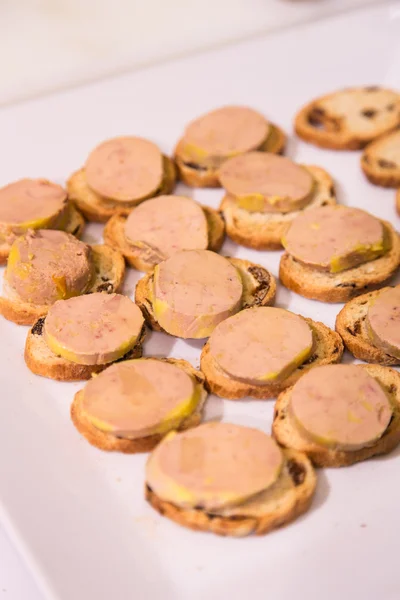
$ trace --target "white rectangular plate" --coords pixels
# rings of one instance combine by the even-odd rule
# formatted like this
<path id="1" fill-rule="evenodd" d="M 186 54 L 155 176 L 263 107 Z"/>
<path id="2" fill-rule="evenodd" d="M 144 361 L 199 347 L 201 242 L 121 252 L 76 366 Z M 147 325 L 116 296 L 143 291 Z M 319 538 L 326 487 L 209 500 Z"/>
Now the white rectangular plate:
<path id="1" fill-rule="evenodd" d="M 188 531 L 157 515 L 143 500 L 145 457 L 102 453 L 79 436 L 69 420 L 69 407 L 74 394 L 83 384 L 63 384 L 36 377 L 26 369 L 22 354 L 27 329 L 2 320 L 0 358 L 1 390 L 0 447 L 0 511 L 3 522 L 28 561 L 49 598 L 63 600 L 107 600 L 111 598 L 214 599 L 226 598 L 335 600 L 340 597 L 398 599 L 398 536 L 400 484 L 399 452 L 346 469 L 320 471 L 317 495 L 310 512 L 293 524 L 265 537 L 236 540 Z M 42 176 L 61 181 L 84 162 L 89 150 L 102 139 L 121 134 L 133 134 L 151 138 L 169 153 L 187 121 L 209 109 L 229 103 L 254 106 L 289 131 L 296 109 L 313 97 L 339 87 L 378 83 L 400 88 L 400 6 L 385 4 L 261 39 L 193 57 L 5 109 L 0 117 L 1 184 L 22 176 Z M 394 191 L 377 188 L 367 183 L 359 168 L 359 153 L 338 153 L 320 150 L 292 139 L 289 145 L 289 155 L 301 162 L 318 164 L 327 169 L 336 180 L 341 202 L 365 208 L 399 226 L 394 207 Z M 252 401 L 232 402 L 211 398 L 206 415 L 270 430 L 273 402 Z M 201 342 L 188 342 L 153 333 L 145 344 L 146 355 L 185 357 L 198 367 Z M 279 287 L 278 304 L 332 326 L 340 305 L 326 305 L 304 299 Z M 251 252 L 227 241 L 223 251 L 261 263 L 277 275 L 280 252 Z M 222 191 L 181 189 L 207 205 L 218 206 Z M 101 226 L 89 226 L 86 240 L 101 239 Z M 125 292 L 132 294 L 139 275 L 131 270 Z"/>

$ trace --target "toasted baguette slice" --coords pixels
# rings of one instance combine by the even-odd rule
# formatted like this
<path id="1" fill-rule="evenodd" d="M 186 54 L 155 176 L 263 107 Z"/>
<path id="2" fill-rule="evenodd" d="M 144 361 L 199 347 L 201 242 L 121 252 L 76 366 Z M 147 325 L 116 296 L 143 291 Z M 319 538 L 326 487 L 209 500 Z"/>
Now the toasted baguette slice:
<path id="1" fill-rule="evenodd" d="M 388 354 L 373 343 L 368 334 L 366 322 L 366 318 L 369 307 L 376 297 L 383 291 L 389 288 L 381 288 L 380 290 L 367 293 L 360 296 L 348 302 L 342 309 L 337 316 L 336 321 L 336 330 L 342 338 L 347 349 L 357 358 L 364 361 L 388 366 L 393 365 L 400 365 L 400 360 Z"/>
<path id="2" fill-rule="evenodd" d="M 221 369 L 210 353 L 209 342 L 207 342 L 203 348 L 200 361 L 201 369 L 205 376 L 210 391 L 216 395 L 224 398 L 234 400 L 241 399 L 247 396 L 258 399 L 266 399 L 275 398 L 283 390 L 292 385 L 303 375 L 313 367 L 340 362 L 343 354 L 343 344 L 339 335 L 322 323 L 306 318 L 307 323 L 312 327 L 314 338 L 314 350 L 311 356 L 286 379 L 279 383 L 260 385 L 255 385 L 233 379 Z M 243 354 L 247 350 L 243 348 Z"/>
<path id="3" fill-rule="evenodd" d="M 375 365 L 357 365 L 360 369 L 364 369 L 382 385 L 391 401 L 393 409 L 393 416 L 388 427 L 382 436 L 374 445 L 362 448 L 358 450 L 346 451 L 327 447 L 308 439 L 299 429 L 290 413 L 289 406 L 292 387 L 286 390 L 280 394 L 275 405 L 272 432 L 274 436 L 282 446 L 306 453 L 317 467 L 335 467 L 348 466 L 376 455 L 390 453 L 400 442 L 400 374 L 392 368 Z"/>
<path id="4" fill-rule="evenodd" d="M 330 303 L 345 302 L 363 293 L 377 288 L 394 274 L 400 263 L 400 241 L 399 236 L 390 223 L 382 221 L 389 235 L 391 243 L 391 249 L 384 255 L 372 261 L 367 262 L 356 267 L 334 274 L 323 271 L 319 271 L 307 265 L 300 263 L 287 253 L 283 254 L 280 263 L 279 277 L 284 286 L 302 296 L 312 299 Z"/>
<path id="5" fill-rule="evenodd" d="M 94 373 L 99 373 L 113 363 L 94 365 L 84 365 L 73 362 L 55 354 L 49 347 L 46 342 L 43 333 L 43 329 L 46 317 L 40 317 L 29 331 L 26 341 L 24 355 L 25 361 L 28 367 L 34 374 L 60 381 L 72 381 L 87 380 L 91 378 Z M 147 330 L 144 325 L 134 347 L 130 350 L 121 358 L 113 362 L 119 362 L 142 357 L 142 345 Z"/>
<path id="6" fill-rule="evenodd" d="M 92 257 L 95 267 L 95 273 L 89 289 L 84 293 L 102 292 L 113 293 L 119 291 L 123 283 L 125 272 L 125 264 L 123 256 L 117 251 L 106 245 L 94 245 L 92 248 Z M 7 290 L 7 295 L 0 296 L 0 312 L 6 319 L 21 325 L 33 325 L 42 316 L 46 315 L 50 307 L 47 305 L 36 305 L 21 301 L 11 290 Z M 3 295 L 5 291 L 3 286 Z"/>
<path id="7" fill-rule="evenodd" d="M 161 434 L 156 434 L 141 438 L 133 439 L 119 438 L 109 433 L 105 433 L 93 426 L 91 422 L 81 410 L 82 391 L 78 391 L 71 406 L 71 419 L 77 429 L 87 440 L 92 445 L 102 450 L 109 451 L 115 451 L 125 453 L 131 453 L 148 452 L 154 448 L 168 432 Z M 201 421 L 203 407 L 207 394 L 204 388 L 204 378 L 203 374 L 186 361 L 181 359 L 161 358 L 157 360 L 177 365 L 195 380 L 202 388 L 202 397 L 194 413 L 193 413 L 181 423 L 179 430 L 184 430 L 199 425 Z"/>
<path id="8" fill-rule="evenodd" d="M 317 98 L 305 105 L 296 115 L 294 125 L 296 134 L 302 139 L 319 147 L 337 150 L 357 150 L 365 147 L 368 143 L 398 126 L 400 121 L 399 111 L 400 105 L 400 97 L 396 92 L 376 86 L 360 87 L 340 90 Z M 358 113 L 354 108 L 358 104 Z"/>
<path id="9" fill-rule="evenodd" d="M 242 278 L 243 284 L 242 309 L 258 306 L 269 306 L 273 304 L 275 300 L 276 290 L 276 282 L 274 277 L 263 267 L 246 260 L 236 258 L 226 257 L 239 271 Z M 137 282 L 135 293 L 135 302 L 141 309 L 147 323 L 154 331 L 164 331 L 158 323 L 154 315 L 151 299 L 150 286 L 152 285 L 154 276 L 153 272 L 150 272 Z"/>
<path id="10" fill-rule="evenodd" d="M 127 217 L 125 215 L 115 214 L 107 223 L 103 232 L 104 242 L 122 253 L 130 266 L 140 271 L 149 271 L 159 262 L 155 253 L 144 251 L 130 244 L 125 235 L 125 225 Z M 207 206 L 202 206 L 203 211 L 207 219 L 209 244 L 208 249 L 217 252 L 221 249 L 225 235 L 225 224 L 223 219 L 219 212 Z"/>
<path id="11" fill-rule="evenodd" d="M 147 198 L 136 201 L 123 203 L 105 199 L 92 190 L 87 184 L 83 167 L 71 175 L 67 183 L 67 187 L 69 198 L 75 203 L 78 208 L 89 221 L 104 223 L 117 212 L 127 215 L 133 207 Z M 176 168 L 172 160 L 166 156 L 163 156 L 164 164 L 164 177 L 159 189 L 151 197 L 164 194 L 168 194 L 172 192 L 175 186 L 176 180 Z"/>
<path id="12" fill-rule="evenodd" d="M 309 509 L 315 491 L 317 478 L 310 462 L 303 453 L 284 449 L 285 462 L 281 474 L 277 482 L 271 488 L 254 497 L 259 501 L 257 510 L 251 513 L 252 499 L 238 507 L 238 514 L 235 514 L 235 509 L 231 508 L 231 516 L 224 516 L 208 513 L 201 509 L 183 509 L 158 497 L 147 484 L 145 488 L 145 496 L 148 502 L 162 515 L 181 525 L 194 530 L 211 532 L 218 535 L 241 537 L 252 534 L 259 535 L 265 534 L 272 530 L 289 523 Z"/>
<path id="13" fill-rule="evenodd" d="M 200 166 L 193 163 L 188 163 L 182 160 L 179 155 L 179 141 L 174 155 L 174 159 L 178 169 L 179 177 L 186 185 L 193 187 L 220 187 L 218 176 L 218 169 L 209 168 Z M 282 154 L 286 143 L 286 136 L 283 130 L 274 124 L 270 124 L 270 132 L 267 139 L 258 150 L 278 154 Z"/>
<path id="14" fill-rule="evenodd" d="M 285 235 L 288 226 L 302 211 L 311 208 L 336 204 L 335 188 L 331 176 L 322 168 L 315 166 L 306 166 L 307 170 L 314 176 L 315 188 L 309 204 L 304 209 L 285 213 L 264 213 L 250 212 L 237 206 L 236 199 L 226 194 L 221 203 L 220 208 L 225 219 L 227 235 L 238 244 L 259 250 L 273 250 L 282 248 L 281 238 Z"/>
<path id="15" fill-rule="evenodd" d="M 67 221 L 63 230 L 73 235 L 78 238 L 80 238 L 82 234 L 85 225 L 85 221 L 82 215 L 76 208 L 73 204 L 70 204 L 67 215 Z M 11 243 L 4 242 L 0 244 L 0 265 L 3 265 L 7 263 L 8 256 L 10 251 Z"/>
<path id="16" fill-rule="evenodd" d="M 367 146 L 364 151 L 361 158 L 361 166 L 364 173 L 371 183 L 385 187 L 400 187 L 400 129 L 382 136 Z"/>

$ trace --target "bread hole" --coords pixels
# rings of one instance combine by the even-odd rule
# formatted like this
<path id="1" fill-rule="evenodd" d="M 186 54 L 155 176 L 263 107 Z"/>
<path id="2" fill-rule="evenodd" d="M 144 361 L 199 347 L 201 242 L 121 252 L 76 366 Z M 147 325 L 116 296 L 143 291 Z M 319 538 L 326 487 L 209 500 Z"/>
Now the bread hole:
<path id="1" fill-rule="evenodd" d="M 333 184 L 332 184 L 329 189 L 329 193 L 332 198 L 335 196 L 335 189 Z"/>
<path id="2" fill-rule="evenodd" d="M 337 284 L 335 287 L 349 288 L 353 288 L 353 289 L 357 287 L 355 283 L 339 283 L 341 284 Z"/>
<path id="3" fill-rule="evenodd" d="M 251 274 L 258 284 L 252 293 L 253 300 L 251 302 L 244 305 L 243 308 L 246 308 L 263 305 L 262 304 L 268 292 L 270 285 L 270 275 L 266 270 L 261 267 L 257 266 L 251 266 L 246 270 Z"/>
<path id="4" fill-rule="evenodd" d="M 361 332 L 361 320 L 357 320 L 354 324 L 353 327 L 346 327 L 347 331 L 352 335 L 355 336 L 360 334 Z"/>
<path id="5" fill-rule="evenodd" d="M 391 394 L 396 394 L 397 392 L 397 386 L 395 384 L 391 384 L 388 389 L 388 392 Z"/>
<path id="6" fill-rule="evenodd" d="M 274 415 L 274 421 L 279 418 L 280 414 L 278 410 L 277 409 Z"/>
<path id="7" fill-rule="evenodd" d="M 299 463 L 293 459 L 289 459 L 287 462 L 287 468 L 290 476 L 295 486 L 299 486 L 303 483 L 305 479 L 306 473 L 304 466 Z"/>
<path id="8" fill-rule="evenodd" d="M 327 206 L 328 205 L 328 201 L 325 201 L 321 203 L 321 206 Z"/>
<path id="9" fill-rule="evenodd" d="M 37 321 L 33 326 L 31 331 L 33 335 L 36 335 L 41 336 L 43 332 L 43 329 L 45 321 L 45 317 L 42 317 L 37 320 Z"/>
<path id="10" fill-rule="evenodd" d="M 379 159 L 377 162 L 379 167 L 386 169 L 393 169 L 397 168 L 397 166 L 395 162 L 384 159 Z"/>
<path id="11" fill-rule="evenodd" d="M 164 506 L 162 504 L 158 504 L 157 507 L 158 512 L 163 516 L 165 513 L 166 512 Z"/>
<path id="12" fill-rule="evenodd" d="M 368 156 L 367 155 L 363 155 L 362 157 L 362 161 L 366 164 L 370 164 L 370 160 Z"/>
<path id="13" fill-rule="evenodd" d="M 233 225 L 236 229 L 240 228 L 240 221 L 237 217 L 233 216 L 232 217 L 232 221 Z"/>
<path id="14" fill-rule="evenodd" d="M 196 372 L 192 374 L 197 383 L 202 384 L 204 383 L 204 379 L 201 375 Z"/>
<path id="15" fill-rule="evenodd" d="M 390 112 L 394 110 L 395 108 L 395 104 L 391 103 L 393 104 L 390 104 L 386 106 L 386 110 Z"/>
<path id="16" fill-rule="evenodd" d="M 313 107 L 310 111 L 308 115 L 308 121 L 310 125 L 316 128 L 323 129 L 325 129 L 326 125 L 323 120 L 325 116 L 325 111 L 323 108 L 317 107 Z"/>
<path id="17" fill-rule="evenodd" d="M 374 92 L 379 90 L 380 89 L 379 86 L 373 85 L 375 86 L 367 86 L 363 89 L 365 89 L 365 91 L 370 92 Z"/>
<path id="18" fill-rule="evenodd" d="M 200 171 L 207 171 L 207 167 L 202 166 L 192 162 L 183 162 L 184 166 L 193 170 Z"/>
<path id="19" fill-rule="evenodd" d="M 366 118 L 371 119 L 375 117 L 378 111 L 375 109 L 365 109 L 361 111 L 361 114 Z"/>
<path id="20" fill-rule="evenodd" d="M 114 287 L 112 283 L 110 282 L 106 282 L 108 283 L 103 283 L 98 286 L 97 285 L 96 291 L 99 292 L 105 292 L 110 294 L 111 293 L 114 291 Z"/>
<path id="21" fill-rule="evenodd" d="M 309 365 L 314 362 L 318 359 L 318 355 L 319 354 L 315 353 L 300 365 L 298 367 L 299 370 L 302 370 L 305 366 Z"/>
<path id="22" fill-rule="evenodd" d="M 217 517 L 217 515 L 209 513 L 206 513 L 207 517 L 211 520 L 216 519 Z M 197 506 L 196 505 L 195 510 L 200 510 L 201 512 L 202 508 Z"/>
<path id="23" fill-rule="evenodd" d="M 310 112 L 310 116 L 312 116 L 317 117 L 317 116 L 321 117 L 325 115 L 325 111 L 322 107 L 318 107 L 316 106 L 312 108 Z"/>
<path id="24" fill-rule="evenodd" d="M 71 233 L 71 234 L 75 236 L 78 232 L 80 228 L 79 224 L 78 226 L 75 227 Z"/>

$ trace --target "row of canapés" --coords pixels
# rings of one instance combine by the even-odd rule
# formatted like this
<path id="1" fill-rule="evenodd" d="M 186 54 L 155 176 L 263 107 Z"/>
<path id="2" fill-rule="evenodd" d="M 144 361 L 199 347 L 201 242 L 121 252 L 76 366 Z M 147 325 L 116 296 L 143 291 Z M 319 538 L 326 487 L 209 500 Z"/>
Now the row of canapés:
<path id="1" fill-rule="evenodd" d="M 316 488 L 317 475 L 313 467 L 335 467 L 346 466 L 392 450 L 400 443 L 400 374 L 385 365 L 337 365 L 342 356 L 343 344 L 340 335 L 322 324 L 279 308 L 265 306 L 241 310 L 215 326 L 202 351 L 199 370 L 182 359 L 141 357 L 145 336 L 144 317 L 139 307 L 124 295 L 99 292 L 56 302 L 28 333 L 25 349 L 25 362 L 34 373 L 61 380 L 89 379 L 84 388 L 77 392 L 71 406 L 71 418 L 78 431 L 93 445 L 102 450 L 127 453 L 152 452 L 146 464 L 145 495 L 152 506 L 162 514 L 190 528 L 222 534 L 239 536 L 265 533 L 292 520 L 309 508 Z M 355 323 L 344 328 L 371 353 L 363 358 L 391 364 L 400 356 L 399 326 L 388 319 L 388 312 L 400 307 L 400 289 L 387 288 L 353 300 L 341 310 L 338 320 L 353 310 L 355 301 L 365 314 L 364 319 L 357 312 Z M 277 397 L 271 437 L 256 429 L 223 423 L 200 424 L 210 391 L 224 398 L 238 399 L 248 396 L 263 399 Z"/>
<path id="2" fill-rule="evenodd" d="M 150 325 L 182 338 L 204 338 L 209 336 L 214 326 L 242 308 L 272 304 L 277 286 L 274 277 L 262 266 L 240 258 L 225 258 L 216 252 L 224 237 L 223 220 L 213 224 L 205 211 L 191 199 L 172 196 L 147 201 L 131 213 L 126 223 L 127 232 L 139 212 L 140 241 L 135 242 L 140 260 L 136 267 L 149 271 L 137 284 L 136 299 Z M 280 261 L 280 280 L 289 289 L 306 297 L 326 302 L 343 302 L 382 285 L 397 271 L 400 263 L 400 239 L 392 225 L 360 209 L 335 205 L 301 211 L 287 226 L 282 242 L 286 250 Z M 46 229 L 31 230 L 15 239 L 10 247 L 0 303 L 0 312 L 8 319 L 20 324 L 33 324 L 37 318 L 44 315 L 55 301 L 98 291 L 115 292 L 121 289 L 125 272 L 125 258 L 133 246 L 127 241 L 117 247 L 117 243 L 89 246 L 65 231 Z M 155 207 L 141 211 L 147 206 L 160 200 L 162 208 L 172 202 L 171 214 Z M 164 214 L 165 220 L 159 221 L 160 213 Z M 180 243 L 181 239 L 185 241 L 183 250 Z"/>
<path id="3" fill-rule="evenodd" d="M 315 166 L 299 165 L 275 155 L 284 151 L 286 137 L 282 130 L 252 108 L 227 106 L 201 116 L 188 125 L 176 146 L 173 159 L 166 157 L 154 143 L 138 137 L 122 137 L 103 142 L 91 152 L 84 166 L 70 177 L 66 191 L 50 181 L 24 179 L 10 184 L 0 190 L 0 260 L 5 261 L 12 238 L 29 229 L 49 228 L 60 229 L 79 235 L 83 226 L 82 214 L 89 220 L 105 222 L 117 213 L 127 216 L 135 206 L 147 199 L 172 193 L 178 176 L 189 185 L 208 187 L 224 187 L 226 192 L 221 204 L 221 210 L 225 217 L 228 235 L 241 244 L 260 249 L 279 248 L 286 224 L 301 210 L 335 203 L 335 190 L 329 174 Z M 389 90 L 372 86 L 338 91 L 311 102 L 298 113 L 295 120 L 295 130 L 300 137 L 320 146 L 339 149 L 357 149 L 367 145 L 361 160 L 363 169 L 371 181 L 380 185 L 400 187 L 400 95 Z M 114 230 L 124 233 L 121 223 L 116 223 Z M 138 230 L 131 224 L 133 236 Z"/>

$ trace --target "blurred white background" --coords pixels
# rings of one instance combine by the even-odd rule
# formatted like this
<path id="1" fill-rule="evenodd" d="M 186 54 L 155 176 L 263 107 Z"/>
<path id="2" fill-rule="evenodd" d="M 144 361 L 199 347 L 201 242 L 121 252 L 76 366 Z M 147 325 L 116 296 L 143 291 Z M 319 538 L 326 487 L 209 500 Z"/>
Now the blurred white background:
<path id="1" fill-rule="evenodd" d="M 1 71 L 0 103 L 5 103 L 121 71 L 130 68 L 269 31 L 291 24 L 302 22 L 382 0 L 0 0 L 0 29 Z"/>

